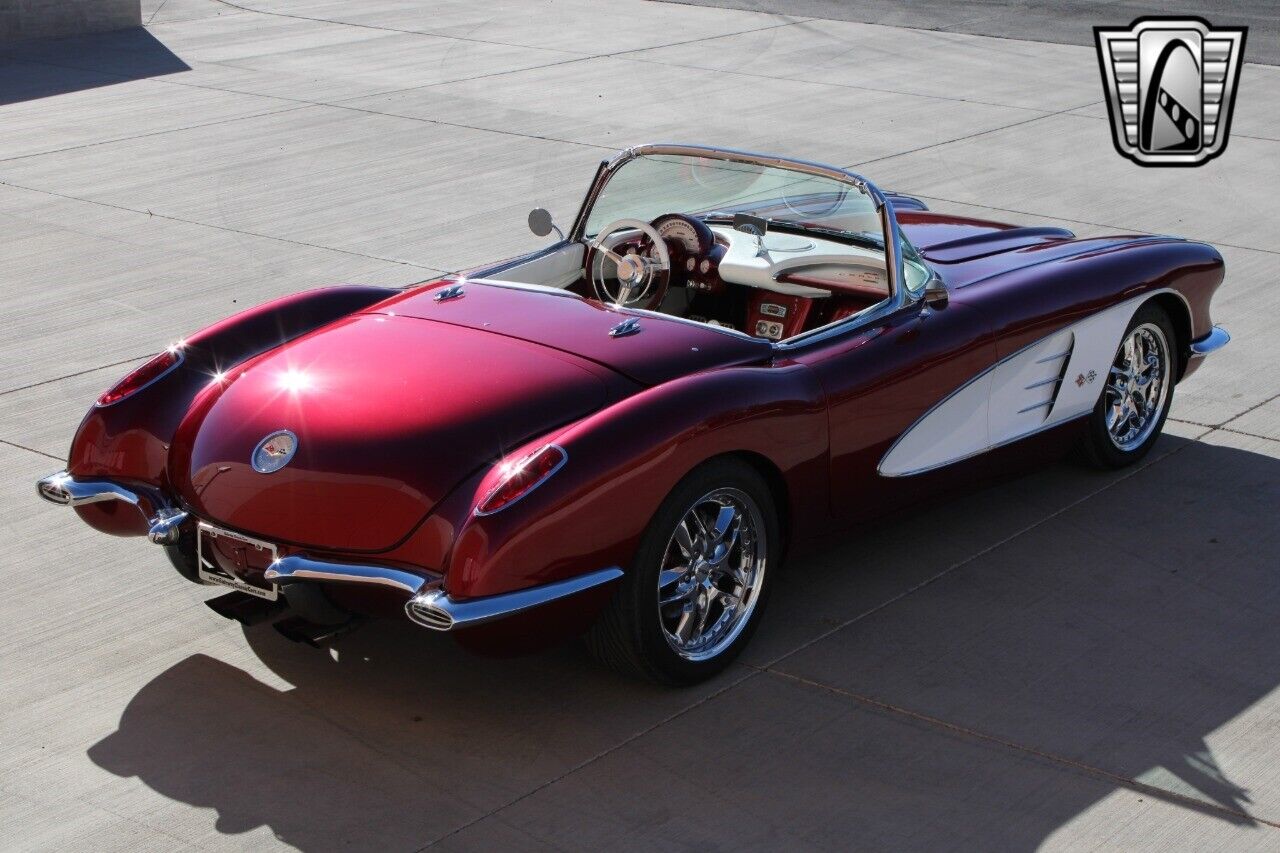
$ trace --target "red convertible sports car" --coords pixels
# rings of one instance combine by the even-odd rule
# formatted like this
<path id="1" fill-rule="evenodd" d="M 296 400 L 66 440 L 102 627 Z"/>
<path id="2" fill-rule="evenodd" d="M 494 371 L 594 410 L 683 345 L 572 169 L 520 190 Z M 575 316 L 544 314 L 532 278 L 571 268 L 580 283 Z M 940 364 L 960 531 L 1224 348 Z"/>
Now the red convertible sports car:
<path id="1" fill-rule="evenodd" d="M 228 318 L 164 350 L 102 395 L 78 428 L 66 470 L 39 481 L 38 492 L 107 534 L 149 536 L 189 580 L 231 589 L 209 605 L 246 625 L 271 619 L 285 635 L 316 643 L 369 617 L 392 615 L 479 647 L 513 650 L 582 631 L 598 657 L 627 671 L 672 683 L 695 682 L 723 668 L 747 642 L 760 619 L 787 544 L 877 518 L 1013 465 L 1018 458 L 1075 450 L 1093 464 L 1114 469 L 1142 459 L 1160 434 L 1177 383 L 1229 337 L 1210 322 L 1209 302 L 1225 275 L 1222 258 L 1211 246 L 1162 235 L 1080 238 L 1058 227 L 1022 227 L 938 214 L 841 168 L 717 148 L 663 144 L 632 147 L 601 164 L 569 233 L 542 251 L 400 290 L 345 285 L 293 295 Z M 534 210 L 529 225 L 542 237 L 557 230 L 544 210 Z"/>

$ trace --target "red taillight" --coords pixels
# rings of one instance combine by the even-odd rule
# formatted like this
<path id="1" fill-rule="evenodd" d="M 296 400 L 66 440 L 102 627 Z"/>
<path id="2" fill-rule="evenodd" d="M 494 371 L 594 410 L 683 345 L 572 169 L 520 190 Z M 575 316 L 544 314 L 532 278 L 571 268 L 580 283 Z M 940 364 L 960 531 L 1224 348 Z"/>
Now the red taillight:
<path id="1" fill-rule="evenodd" d="M 182 361 L 181 349 L 171 348 L 162 352 L 127 375 L 111 388 L 100 396 L 97 402 L 97 406 L 107 406 L 122 400 L 158 379 Z"/>
<path id="2" fill-rule="evenodd" d="M 562 466 L 567 459 L 566 451 L 555 445 L 548 445 L 513 463 L 505 464 L 505 475 L 476 508 L 476 515 L 489 515 L 506 507 L 523 497 L 543 482 Z"/>

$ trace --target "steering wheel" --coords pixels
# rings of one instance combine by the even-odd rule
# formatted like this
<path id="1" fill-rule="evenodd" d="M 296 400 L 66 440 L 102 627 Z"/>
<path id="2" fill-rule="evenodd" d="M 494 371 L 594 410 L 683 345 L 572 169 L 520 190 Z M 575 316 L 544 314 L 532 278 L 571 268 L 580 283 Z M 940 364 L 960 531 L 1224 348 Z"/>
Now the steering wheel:
<path id="1" fill-rule="evenodd" d="M 585 268 L 599 301 L 619 306 L 654 310 L 660 305 L 667 292 L 671 277 L 670 255 L 666 243 L 653 226 L 638 219 L 619 219 L 601 230 L 593 240 L 588 241 Z M 633 251 L 626 254 L 619 254 L 610 248 L 608 238 L 619 231 L 638 230 L 652 247 L 657 257 Z M 613 267 L 613 276 L 606 276 L 605 267 L 610 261 Z"/>

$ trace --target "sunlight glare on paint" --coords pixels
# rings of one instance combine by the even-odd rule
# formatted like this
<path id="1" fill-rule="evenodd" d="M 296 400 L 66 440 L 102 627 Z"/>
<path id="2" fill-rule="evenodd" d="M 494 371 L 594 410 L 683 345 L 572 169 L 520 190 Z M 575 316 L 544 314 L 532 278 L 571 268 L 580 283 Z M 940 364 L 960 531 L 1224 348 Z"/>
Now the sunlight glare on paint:
<path id="1" fill-rule="evenodd" d="M 297 393 L 306 391 L 313 387 L 312 379 L 306 371 L 291 368 L 280 375 L 278 379 L 278 386 L 281 390 L 292 393 Z"/>

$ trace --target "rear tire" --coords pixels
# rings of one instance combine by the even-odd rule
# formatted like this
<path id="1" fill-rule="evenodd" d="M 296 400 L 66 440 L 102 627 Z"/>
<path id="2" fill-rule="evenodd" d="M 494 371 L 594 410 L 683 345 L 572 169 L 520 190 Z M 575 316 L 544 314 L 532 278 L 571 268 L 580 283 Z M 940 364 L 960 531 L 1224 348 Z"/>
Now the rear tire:
<path id="1" fill-rule="evenodd" d="M 603 615 L 586 636 L 587 647 L 598 660 L 617 670 L 663 683 L 681 685 L 697 683 L 715 675 L 731 663 L 752 636 L 766 604 L 769 577 L 774 573 L 782 551 L 775 503 L 765 479 L 743 461 L 727 458 L 711 460 L 686 476 L 665 499 L 643 534 L 634 561 Z"/>
<path id="2" fill-rule="evenodd" d="M 1174 348 L 1178 338 L 1167 314 L 1159 305 L 1148 303 L 1140 308 L 1127 328 L 1095 408 L 1088 418 L 1085 430 L 1077 449 L 1079 459 L 1092 467 L 1111 470 L 1135 464 L 1144 457 L 1159 438 L 1172 404 L 1176 366 Z"/>

